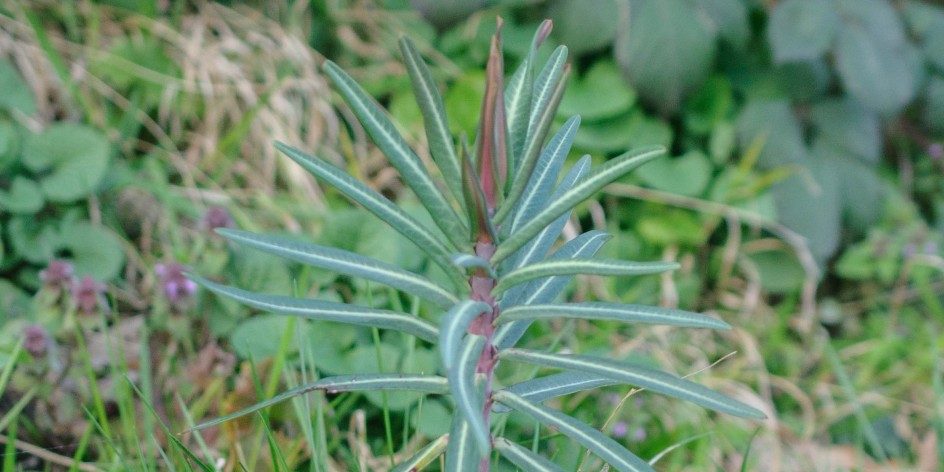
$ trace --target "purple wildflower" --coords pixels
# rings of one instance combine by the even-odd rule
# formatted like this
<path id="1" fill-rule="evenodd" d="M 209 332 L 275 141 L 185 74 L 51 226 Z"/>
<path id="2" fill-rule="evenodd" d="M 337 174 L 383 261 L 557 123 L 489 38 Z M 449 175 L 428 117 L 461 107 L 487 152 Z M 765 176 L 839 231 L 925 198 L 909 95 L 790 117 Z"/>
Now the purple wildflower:
<path id="1" fill-rule="evenodd" d="M 96 281 L 90 276 L 86 275 L 79 281 L 72 286 L 72 294 L 75 304 L 82 313 L 89 314 L 94 313 L 102 301 L 102 295 L 106 288 L 105 285 Z"/>
<path id="2" fill-rule="evenodd" d="M 52 259 L 48 264 L 47 268 L 39 272 L 39 278 L 46 286 L 57 288 L 64 288 L 70 285 L 73 279 L 74 274 L 72 264 L 64 260 Z"/>
<path id="3" fill-rule="evenodd" d="M 617 438 L 622 438 L 626 436 L 628 432 L 628 424 L 624 421 L 618 421 L 613 425 L 612 435 Z"/>
<path id="4" fill-rule="evenodd" d="M 234 226 L 234 222 L 230 214 L 226 208 L 222 207 L 210 207 L 203 215 L 201 222 L 201 226 L 212 233 L 213 230 L 217 228 L 226 228 Z"/>
<path id="5" fill-rule="evenodd" d="M 23 334 L 24 338 L 24 348 L 33 358 L 40 358 L 45 356 L 48 350 L 48 335 L 45 329 L 39 325 L 29 325 L 24 328 Z"/>
<path id="6" fill-rule="evenodd" d="M 645 440 L 647 436 L 645 430 L 641 427 L 637 427 L 633 432 L 632 439 L 637 442 L 641 442 Z"/>
<path id="7" fill-rule="evenodd" d="M 184 272 L 188 270 L 187 266 L 177 262 L 173 262 L 168 264 L 157 264 L 155 267 L 155 273 L 159 276 L 161 288 L 164 294 L 171 303 L 176 303 L 190 296 L 196 291 L 197 287 L 195 283 L 184 276 Z"/>
<path id="8" fill-rule="evenodd" d="M 944 144 L 940 143 L 933 143 L 928 146 L 927 152 L 931 158 L 935 159 L 941 159 L 944 155 Z"/>

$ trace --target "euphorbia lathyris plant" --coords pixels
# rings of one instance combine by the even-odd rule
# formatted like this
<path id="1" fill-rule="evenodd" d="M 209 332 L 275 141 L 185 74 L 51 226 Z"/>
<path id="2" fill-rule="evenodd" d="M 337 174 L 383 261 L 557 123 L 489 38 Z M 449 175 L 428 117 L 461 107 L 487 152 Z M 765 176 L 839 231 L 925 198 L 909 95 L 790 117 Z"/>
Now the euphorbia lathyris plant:
<path id="1" fill-rule="evenodd" d="M 450 433 L 435 440 L 396 470 L 420 470 L 444 454 L 446 471 L 488 471 L 493 451 L 528 472 L 562 470 L 540 455 L 492 432 L 493 416 L 516 410 L 575 440 L 620 471 L 653 470 L 644 461 L 595 428 L 542 404 L 549 398 L 617 383 L 640 387 L 737 416 L 763 418 L 760 412 L 697 384 L 657 370 L 598 357 L 555 353 L 514 347 L 533 321 L 552 318 L 581 318 L 728 330 L 726 323 L 700 314 L 665 308 L 600 302 L 560 303 L 554 301 L 576 273 L 613 276 L 651 274 L 675 269 L 675 263 L 641 263 L 592 257 L 610 236 L 600 231 L 588 231 L 554 248 L 573 207 L 640 165 L 665 153 L 662 148 L 647 148 L 625 153 L 592 170 L 585 156 L 557 181 L 580 121 L 571 117 L 554 135 L 547 139 L 567 79 L 566 48 L 558 47 L 539 71 L 535 66 L 535 51 L 551 31 L 550 21 L 544 22 L 537 32 L 528 55 L 505 87 L 500 29 L 492 39 L 480 125 L 471 151 L 464 136 L 457 145 L 449 131 L 442 100 L 429 72 L 413 45 L 404 38 L 400 44 L 423 117 L 431 155 L 444 182 L 439 182 L 399 134 L 382 109 L 338 66 L 328 61 L 323 67 L 364 127 L 432 217 L 437 228 L 426 227 L 382 195 L 323 160 L 286 145 L 276 144 L 282 152 L 416 243 L 445 272 L 453 286 L 446 287 L 426 277 L 349 251 L 226 229 L 219 232 L 235 242 L 299 262 L 384 284 L 429 302 L 443 312 L 437 324 L 412 314 L 329 302 L 263 295 L 196 279 L 208 289 L 264 310 L 312 318 L 401 331 L 439 346 L 444 375 L 382 374 L 329 377 L 201 426 L 210 426 L 309 391 L 409 390 L 453 397 L 457 410 Z M 493 375 L 499 362 L 521 363 L 563 371 L 498 389 Z"/>

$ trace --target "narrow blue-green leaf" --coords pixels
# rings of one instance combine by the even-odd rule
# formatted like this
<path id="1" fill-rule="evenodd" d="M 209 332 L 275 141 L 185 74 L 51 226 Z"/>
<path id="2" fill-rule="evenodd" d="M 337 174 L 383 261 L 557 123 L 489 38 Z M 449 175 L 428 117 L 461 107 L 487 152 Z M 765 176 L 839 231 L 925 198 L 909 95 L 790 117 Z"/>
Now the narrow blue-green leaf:
<path id="1" fill-rule="evenodd" d="M 464 253 L 457 253 L 449 257 L 455 266 L 468 270 L 469 269 L 483 269 L 492 279 L 497 279 L 497 275 L 488 261 L 478 256 Z"/>
<path id="2" fill-rule="evenodd" d="M 544 229 L 511 258 L 505 262 L 505 266 L 510 269 L 520 267 L 537 260 L 544 259 L 559 237 L 569 218 L 572 211 L 566 211 Z M 590 156 L 585 155 L 573 166 L 563 178 L 548 201 L 554 201 L 571 188 L 577 180 L 581 178 L 589 168 L 591 161 Z"/>
<path id="3" fill-rule="evenodd" d="M 449 441 L 446 453 L 446 458 L 445 471 L 473 471 L 478 470 L 481 459 L 478 447 L 470 426 L 463 415 L 455 413 L 449 435 Z"/>
<path id="4" fill-rule="evenodd" d="M 563 372 L 533 379 L 510 386 L 504 389 L 531 401 L 539 402 L 556 397 L 618 383 L 614 380 L 594 375 L 575 372 Z M 508 411 L 506 406 L 496 403 L 493 407 L 493 411 L 500 412 Z"/>
<path id="5" fill-rule="evenodd" d="M 554 464 L 547 459 L 519 445 L 504 438 L 497 438 L 494 443 L 494 449 L 511 462 L 525 472 L 564 472 L 564 469 Z"/>
<path id="6" fill-rule="evenodd" d="M 566 286 L 573 276 L 555 276 L 535 281 L 527 285 L 522 296 L 508 301 L 502 300 L 501 305 L 502 310 L 518 305 L 527 304 L 547 303 L 553 300 Z M 560 260 L 570 258 L 592 257 L 611 236 L 603 232 L 594 230 L 586 232 L 566 243 L 549 257 L 549 260 Z M 500 326 L 496 331 L 494 343 L 499 350 L 513 346 L 520 338 L 532 322 L 527 320 L 513 322 Z"/>
<path id="7" fill-rule="evenodd" d="M 580 123 L 580 116 L 574 116 L 569 119 L 551 139 L 540 155 L 527 185 L 518 202 L 509 225 L 504 225 L 510 228 L 509 234 L 519 228 L 539 211 L 546 203 L 558 178 L 562 166 L 569 152 Z"/>
<path id="8" fill-rule="evenodd" d="M 326 61 L 322 69 L 330 77 L 370 136 L 400 174 L 404 182 L 414 191 L 421 202 L 431 214 L 434 221 L 457 248 L 469 247 L 468 237 L 469 229 L 448 202 L 427 171 L 422 161 L 407 144 L 383 111 L 355 81 L 338 66 L 330 61 Z"/>
<path id="9" fill-rule="evenodd" d="M 677 269 L 679 264 L 672 262 L 637 262 L 612 259 L 582 259 L 551 260 L 534 263 L 511 271 L 501 276 L 498 284 L 492 291 L 497 294 L 501 293 L 511 287 L 539 278 L 551 276 L 585 274 L 590 275 L 613 276 L 641 275 L 654 274 Z"/>
<path id="10" fill-rule="evenodd" d="M 448 262 L 448 257 L 453 251 L 448 245 L 426 227 L 387 198 L 333 165 L 286 144 L 276 142 L 276 148 L 307 170 L 332 185 L 349 198 L 363 206 L 423 250 L 454 279 L 455 283 L 461 283 L 462 277 Z"/>
<path id="11" fill-rule="evenodd" d="M 429 301 L 443 308 L 450 307 L 459 301 L 453 293 L 424 277 L 378 260 L 351 252 L 310 243 L 301 242 L 275 236 L 261 235 L 243 231 L 228 229 L 218 229 L 217 233 L 235 242 L 302 263 L 328 269 L 346 275 L 359 277 L 385 284 Z"/>
<path id="12" fill-rule="evenodd" d="M 689 401 L 710 409 L 740 417 L 762 419 L 766 417 L 763 413 L 751 407 L 698 384 L 664 372 L 628 363 L 588 356 L 555 354 L 512 348 L 501 352 L 500 357 L 504 360 L 522 362 L 545 367 L 564 369 L 598 375 L 673 397 Z"/>
<path id="13" fill-rule="evenodd" d="M 424 126 L 432 158 L 439 169 L 446 184 L 461 206 L 465 205 L 462 188 L 461 174 L 458 154 L 449 128 L 443 100 L 427 66 L 411 41 L 405 37 L 401 37 L 399 44 L 411 82 L 413 91 L 424 121 Z"/>
<path id="14" fill-rule="evenodd" d="M 557 109 L 564 92 L 569 74 L 563 69 L 566 62 L 566 47 L 560 46 L 549 59 L 545 71 L 552 67 L 555 72 L 540 75 L 534 86 L 534 93 L 528 131 L 523 153 L 516 169 L 513 182 L 509 190 L 506 199 L 496 213 L 494 219 L 499 226 L 515 207 L 532 173 L 551 125 L 557 113 Z"/>
<path id="15" fill-rule="evenodd" d="M 720 320 L 705 315 L 681 310 L 643 305 L 637 305 L 601 302 L 584 302 L 578 303 L 519 305 L 502 311 L 496 322 L 500 324 L 521 320 L 530 320 L 560 318 L 590 319 L 678 326 L 684 327 L 718 329 L 729 330 L 731 326 Z"/>
<path id="16" fill-rule="evenodd" d="M 571 189 L 556 200 L 552 201 L 519 230 L 500 243 L 496 251 L 490 261 L 496 265 L 517 251 L 558 217 L 588 198 L 608 184 L 620 178 L 637 167 L 663 154 L 665 150 L 661 147 L 647 147 L 637 150 L 628 152 L 607 162 L 578 181 Z"/>
<path id="17" fill-rule="evenodd" d="M 217 425 L 255 412 L 294 397 L 318 390 L 322 390 L 330 394 L 353 391 L 397 390 L 422 392 L 430 394 L 445 394 L 449 392 L 448 379 L 439 376 L 415 374 L 359 374 L 324 378 L 318 381 L 291 389 L 276 396 L 225 416 L 195 426 L 185 431 L 194 431 Z"/>
<path id="18" fill-rule="evenodd" d="M 414 315 L 387 310 L 375 309 L 327 301 L 261 294 L 215 283 L 205 279 L 190 275 L 191 279 L 213 292 L 233 299 L 243 304 L 267 311 L 312 319 L 337 322 L 383 329 L 391 329 L 407 333 L 427 341 L 434 342 L 439 338 L 437 328 L 429 322 Z"/>
<path id="19" fill-rule="evenodd" d="M 444 366 L 448 370 L 452 368 L 462 346 L 462 339 L 472 321 L 483 313 L 493 310 L 487 303 L 467 300 L 454 306 L 443 316 L 440 326 L 440 351 Z"/>
<path id="20" fill-rule="evenodd" d="M 484 401 L 475 380 L 476 374 L 476 366 L 485 346 L 486 338 L 478 335 L 470 335 L 466 337 L 452 368 L 447 372 L 451 391 L 455 399 L 457 407 L 459 413 L 469 425 L 481 457 L 485 457 L 490 451 L 490 436 L 489 429 L 484 420 L 483 415 Z"/>
<path id="21" fill-rule="evenodd" d="M 527 415 L 541 423 L 559 431 L 582 445 L 618 470 L 624 472 L 654 472 L 651 466 L 600 431 L 570 416 L 525 399 L 508 391 L 499 391 L 494 393 L 493 398 L 511 408 Z"/>
<path id="22" fill-rule="evenodd" d="M 422 470 L 443 454 L 449 442 L 449 434 L 441 436 L 430 443 L 414 455 L 389 471 L 391 472 L 416 472 Z"/>
<path id="23" fill-rule="evenodd" d="M 527 137 L 533 91 L 533 85 L 534 66 L 537 50 L 546 38 L 552 27 L 552 23 L 548 20 L 544 20 L 536 32 L 528 52 L 509 82 L 506 87 L 505 96 L 507 123 L 511 148 L 511 154 L 505 192 L 509 191 L 515 176 L 524 152 L 525 141 Z"/>

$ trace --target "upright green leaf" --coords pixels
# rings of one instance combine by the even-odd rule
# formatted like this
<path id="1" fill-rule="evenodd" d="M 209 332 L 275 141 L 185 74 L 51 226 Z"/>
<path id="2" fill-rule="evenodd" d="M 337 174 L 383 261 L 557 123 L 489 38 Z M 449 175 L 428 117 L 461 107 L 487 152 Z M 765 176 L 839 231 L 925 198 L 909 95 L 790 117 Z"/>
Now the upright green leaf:
<path id="1" fill-rule="evenodd" d="M 218 284 L 195 276 L 190 276 L 194 281 L 215 293 L 231 298 L 241 303 L 266 311 L 297 316 L 312 319 L 338 322 L 382 329 L 392 329 L 411 334 L 426 341 L 435 342 L 439 337 L 437 328 L 428 322 L 414 315 L 387 310 L 375 309 L 340 303 L 283 296 L 264 295 Z"/>
<path id="2" fill-rule="evenodd" d="M 385 284 L 429 301 L 443 308 L 450 307 L 459 301 L 455 294 L 424 277 L 383 262 L 351 252 L 310 243 L 295 241 L 286 238 L 255 234 L 248 232 L 229 229 L 217 229 L 218 233 L 229 239 L 247 246 L 299 262 L 336 271 L 343 274 L 363 278 Z"/>
<path id="3" fill-rule="evenodd" d="M 564 470 L 548 460 L 525 448 L 504 438 L 496 438 L 494 445 L 494 449 L 515 465 L 526 472 L 564 472 Z"/>
<path id="4" fill-rule="evenodd" d="M 461 183 L 461 173 L 459 159 L 454 141 L 450 132 L 442 97 L 439 92 L 428 68 L 413 44 L 408 38 L 402 37 L 399 43 L 411 81 L 413 91 L 418 105 L 423 116 L 424 126 L 432 158 L 439 168 L 445 182 L 456 199 L 464 206 L 464 201 Z"/>
<path id="5" fill-rule="evenodd" d="M 536 403 L 527 400 L 513 393 L 503 390 L 494 393 L 493 398 L 511 408 L 525 414 L 547 426 L 560 432 L 584 446 L 619 471 L 628 472 L 654 472 L 651 466 L 600 431 L 574 418 Z"/>
<path id="6" fill-rule="evenodd" d="M 552 260 L 534 263 L 511 271 L 501 276 L 497 285 L 492 292 L 498 294 L 512 287 L 539 278 L 553 276 L 582 274 L 618 276 L 654 274 L 678 269 L 679 265 L 673 262 L 636 262 L 613 259 L 582 259 Z"/>
<path id="7" fill-rule="evenodd" d="M 455 283 L 463 283 L 461 275 L 457 273 L 448 261 L 448 257 L 452 252 L 445 242 L 390 200 L 334 166 L 314 156 L 309 155 L 293 147 L 277 142 L 275 147 L 310 172 L 326 181 L 350 198 L 364 207 L 422 249 L 453 278 Z"/>
<path id="8" fill-rule="evenodd" d="M 416 472 L 422 470 L 443 454 L 449 442 L 449 435 L 444 435 L 432 441 L 417 453 L 408 459 L 400 463 L 389 472 Z"/>
<path id="9" fill-rule="evenodd" d="M 605 320 L 699 328 L 722 329 L 727 330 L 731 327 L 723 321 L 707 316 L 696 313 L 680 310 L 653 306 L 600 302 L 583 302 L 580 303 L 544 304 L 524 305 L 514 306 L 502 311 L 496 322 L 500 324 L 520 320 L 528 320 L 547 319 L 563 317 L 567 318 Z"/>
<path id="10" fill-rule="evenodd" d="M 327 60 L 323 67 L 325 72 L 335 83 L 368 133 L 398 171 L 406 184 L 414 191 L 421 202 L 430 213 L 437 225 L 457 248 L 466 248 L 468 229 L 459 216 L 446 200 L 442 192 L 431 178 L 420 159 L 408 145 L 382 110 L 355 81 L 333 62 Z"/>
<path id="11" fill-rule="evenodd" d="M 459 413 L 468 424 L 471 429 L 471 433 L 478 446 L 480 457 L 486 457 L 490 450 L 490 437 L 489 428 L 482 415 L 484 407 L 484 401 L 476 381 L 476 366 L 485 346 L 486 338 L 482 336 L 469 335 L 465 340 L 458 355 L 455 360 L 453 368 L 449 370 L 448 379 Z"/>
<path id="12" fill-rule="evenodd" d="M 637 167 L 663 154 L 665 149 L 661 147 L 648 147 L 628 152 L 607 162 L 578 181 L 570 190 L 551 202 L 539 213 L 519 230 L 500 243 L 491 260 L 496 265 L 525 245 L 528 241 L 539 233 L 559 216 L 570 210 L 579 203 L 588 198 L 608 184 L 620 178 Z"/>
<path id="13" fill-rule="evenodd" d="M 452 424 L 449 435 L 449 441 L 446 453 L 446 462 L 444 471 L 473 471 L 478 469 L 481 459 L 478 447 L 469 424 L 465 419 L 464 415 L 458 414 L 454 414 Z"/>
<path id="14" fill-rule="evenodd" d="M 523 362 L 539 366 L 577 371 L 608 378 L 646 389 L 669 396 L 689 401 L 713 410 L 741 417 L 761 419 L 766 417 L 763 413 L 745 404 L 738 402 L 696 383 L 682 379 L 670 374 L 637 365 L 589 356 L 553 354 L 513 348 L 500 352 L 500 358 L 504 360 Z"/>
<path id="15" fill-rule="evenodd" d="M 492 309 L 487 303 L 465 300 L 456 305 L 444 314 L 441 322 L 440 351 L 444 366 L 448 370 L 453 368 L 454 360 L 459 356 L 462 345 L 461 341 L 467 331 L 470 324 L 478 317 L 484 313 L 490 312 Z"/>

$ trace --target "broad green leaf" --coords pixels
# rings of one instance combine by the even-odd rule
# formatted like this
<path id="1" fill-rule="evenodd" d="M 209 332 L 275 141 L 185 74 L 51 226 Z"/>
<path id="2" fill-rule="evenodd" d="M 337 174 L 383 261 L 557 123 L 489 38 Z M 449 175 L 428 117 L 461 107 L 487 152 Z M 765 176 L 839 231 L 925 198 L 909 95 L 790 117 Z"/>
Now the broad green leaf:
<path id="1" fill-rule="evenodd" d="M 435 460 L 443 454 L 449 442 L 449 435 L 443 435 L 428 444 L 422 449 L 410 458 L 400 463 L 389 472 L 414 472 L 423 470 Z"/>
<path id="2" fill-rule="evenodd" d="M 740 50 L 750 38 L 751 30 L 748 7 L 742 0 L 700 0 L 695 4 L 711 21 L 715 34 Z"/>
<path id="3" fill-rule="evenodd" d="M 350 252 L 309 243 L 295 241 L 280 237 L 253 234 L 249 232 L 227 229 L 218 229 L 218 233 L 229 239 L 244 245 L 302 263 L 333 270 L 346 275 L 368 279 L 390 286 L 432 302 L 443 308 L 448 308 L 459 301 L 454 294 L 424 277 L 401 269 L 395 266 Z"/>
<path id="4" fill-rule="evenodd" d="M 446 184 L 456 199 L 460 202 L 460 206 L 464 205 L 461 183 L 461 174 L 458 154 L 449 127 L 442 98 L 427 66 L 411 41 L 403 36 L 399 42 L 401 52 L 406 63 L 416 101 L 419 106 L 423 116 L 423 120 L 431 155 L 439 169 Z"/>
<path id="5" fill-rule="evenodd" d="M 490 450 L 490 437 L 489 428 L 483 417 L 484 400 L 476 381 L 476 366 L 485 346 L 486 338 L 482 336 L 470 335 L 465 340 L 455 360 L 453 368 L 449 369 L 448 376 L 450 389 L 455 399 L 458 411 L 470 427 L 472 436 L 477 444 L 480 457 L 486 457 Z"/>
<path id="6" fill-rule="evenodd" d="M 629 152 L 610 160 L 575 183 L 573 187 L 554 201 L 549 202 L 547 206 L 532 219 L 506 240 L 501 242 L 491 260 L 495 266 L 514 253 L 527 243 L 558 217 L 588 198 L 608 184 L 613 182 L 622 177 L 635 168 L 665 153 L 662 147 L 648 147 Z"/>
<path id="7" fill-rule="evenodd" d="M 837 249 L 840 238 L 842 205 L 839 176 L 835 174 L 829 162 L 820 158 L 822 150 L 814 150 L 815 154 L 809 161 L 809 166 L 778 182 L 771 188 L 774 197 L 779 221 L 805 238 L 809 249 L 818 261 L 825 262 Z"/>
<path id="8" fill-rule="evenodd" d="M 628 113 L 602 121 L 584 124 L 574 140 L 574 146 L 580 149 L 605 153 L 620 152 L 642 146 L 658 145 L 671 146 L 673 139 L 673 129 L 666 121 L 658 117 L 649 116 L 641 110 L 635 109 Z"/>
<path id="9" fill-rule="evenodd" d="M 504 457 L 525 472 L 564 472 L 564 470 L 551 462 L 528 449 L 523 447 L 504 438 L 497 438 L 494 442 L 494 449 Z"/>
<path id="10" fill-rule="evenodd" d="M 444 471 L 473 471 L 478 470 L 481 459 L 482 460 L 476 440 L 473 436 L 471 427 L 465 419 L 464 415 L 460 414 L 454 414 L 453 418 L 452 427 L 449 434 L 449 441 L 446 453 L 446 462 Z"/>
<path id="11" fill-rule="evenodd" d="M 312 319 L 338 322 L 384 329 L 398 330 L 432 342 L 438 340 L 438 330 L 430 323 L 414 315 L 386 310 L 368 308 L 341 303 L 281 296 L 259 294 L 215 283 L 205 279 L 190 275 L 191 279 L 213 292 L 233 299 L 245 304 L 262 310 Z"/>
<path id="12" fill-rule="evenodd" d="M 848 98 L 843 99 L 829 99 L 820 101 L 812 105 L 810 112 L 811 121 L 816 127 L 818 139 L 823 139 L 832 145 L 870 164 L 877 164 L 881 158 L 882 146 L 882 138 L 881 123 L 878 117 L 864 108 L 857 102 Z"/>
<path id="13" fill-rule="evenodd" d="M 712 166 L 707 156 L 699 150 L 693 150 L 681 156 L 672 158 L 658 159 L 638 170 L 637 175 L 648 185 L 659 190 L 686 196 L 698 196 L 702 195 L 710 182 L 712 177 Z"/>
<path id="14" fill-rule="evenodd" d="M 761 419 L 766 418 L 763 413 L 747 405 L 729 398 L 694 382 L 688 381 L 667 373 L 628 363 L 590 356 L 553 354 L 513 348 L 500 352 L 499 357 L 504 360 L 522 362 L 540 366 L 582 372 L 612 379 L 669 396 L 689 401 L 709 409 L 741 417 Z"/>
<path id="15" fill-rule="evenodd" d="M 42 133 L 30 136 L 26 141 L 22 156 L 22 162 L 30 171 L 39 176 L 40 185 L 48 200 L 53 202 L 68 203 L 87 197 L 95 191 L 108 169 L 111 151 L 109 142 L 101 133 L 89 127 L 74 123 L 59 123 L 48 126 Z"/>
<path id="16" fill-rule="evenodd" d="M 885 186 L 879 177 L 878 172 L 873 164 L 864 162 L 858 156 L 852 155 L 822 135 L 815 139 L 812 148 L 813 157 L 818 161 L 814 167 L 821 174 L 828 174 L 834 177 L 838 187 L 834 193 L 840 204 L 846 229 L 853 234 L 864 234 L 875 225 L 883 214 L 885 206 Z"/>
<path id="17" fill-rule="evenodd" d="M 654 472 L 651 466 L 600 431 L 572 417 L 525 399 L 506 390 L 496 392 L 493 396 L 495 400 L 538 421 L 578 442 L 618 470 L 624 472 Z"/>
<path id="18" fill-rule="evenodd" d="M 277 356 L 282 348 L 282 340 L 290 318 L 281 315 L 265 313 L 240 320 L 236 326 L 227 336 L 229 344 L 240 360 L 251 359 L 258 363 L 266 358 Z M 313 334 L 311 325 L 304 323 L 296 323 L 294 332 L 285 354 L 292 355 L 298 351 L 298 341 L 309 337 Z"/>
<path id="19" fill-rule="evenodd" d="M 567 82 L 568 69 L 564 67 L 566 60 L 566 47 L 560 46 L 550 57 L 544 69 L 535 82 L 531 104 L 532 108 L 528 126 L 528 130 L 523 153 L 517 164 L 514 177 L 505 200 L 498 209 L 494 217 L 495 224 L 500 225 L 516 206 L 525 189 L 536 164 L 551 124 L 555 116 Z"/>
<path id="20" fill-rule="evenodd" d="M 346 354 L 344 363 L 347 367 L 346 375 L 381 373 L 423 374 L 436 371 L 438 367 L 438 355 L 433 350 L 418 346 L 408 353 L 400 342 L 395 344 L 382 340 L 379 345 L 361 342 L 356 343 L 354 348 Z M 363 395 L 373 406 L 379 409 L 384 408 L 396 412 L 405 412 L 420 401 L 423 395 L 415 392 L 396 392 L 364 391 Z"/>
<path id="21" fill-rule="evenodd" d="M 527 304 L 547 303 L 553 300 L 571 280 L 573 276 L 555 276 L 536 281 L 524 286 L 520 296 L 514 297 L 508 296 L 509 300 L 502 300 L 500 309 L 506 309 L 512 306 Z M 611 236 L 603 232 L 597 231 L 588 231 L 567 242 L 550 256 L 548 260 L 561 260 L 571 258 L 577 258 L 592 257 Z M 520 338 L 532 321 L 523 320 L 506 324 L 499 327 L 495 334 L 494 343 L 500 350 L 514 345 Z"/>
<path id="22" fill-rule="evenodd" d="M 289 390 L 276 396 L 222 417 L 195 426 L 185 431 L 190 432 L 221 424 L 228 421 L 250 414 L 294 397 L 318 390 L 331 394 L 354 391 L 374 391 L 378 390 L 413 391 L 431 394 L 446 394 L 449 390 L 447 378 L 431 375 L 409 374 L 360 374 L 356 375 L 330 377 Z"/>
<path id="23" fill-rule="evenodd" d="M 775 62 L 781 62 L 815 59 L 825 54 L 833 42 L 840 22 L 840 17 L 834 2 L 818 0 L 786 0 L 777 4 L 770 16 L 767 31 L 767 37 L 772 49 Z"/>
<path id="24" fill-rule="evenodd" d="M 926 100 L 925 121 L 931 129 L 937 130 L 940 133 L 944 133 L 944 76 L 938 76 L 930 79 L 926 92 Z"/>
<path id="25" fill-rule="evenodd" d="M 277 142 L 275 147 L 313 174 L 325 180 L 344 194 L 367 209 L 426 252 L 454 279 L 459 278 L 453 282 L 461 282 L 462 278 L 449 264 L 447 257 L 452 251 L 440 238 L 390 200 L 334 166 L 316 157 L 307 154 L 293 147 Z"/>
<path id="26" fill-rule="evenodd" d="M 612 44 L 615 37 L 619 18 L 619 2 L 615 0 L 599 0 L 589 5 L 583 2 L 577 2 L 566 0 L 555 0 L 549 2 L 545 15 L 552 19 L 555 27 L 554 34 L 560 44 L 565 44 L 577 55 L 598 50 Z"/>
<path id="27" fill-rule="evenodd" d="M 72 263 L 74 274 L 78 277 L 89 275 L 98 281 L 107 282 L 118 276 L 124 267 L 125 255 L 121 242 L 112 230 L 86 222 L 67 223 L 63 222 L 56 236 L 56 252 L 68 254 L 64 259 Z"/>
<path id="28" fill-rule="evenodd" d="M 59 238 L 55 227 L 30 216 L 12 216 L 5 229 L 10 245 L 11 252 L 28 261 L 37 264 L 45 264 L 54 257 L 58 248 Z"/>
<path id="29" fill-rule="evenodd" d="M 539 278 L 566 275 L 586 274 L 590 275 L 613 276 L 644 275 L 655 274 L 678 269 L 679 265 L 673 262 L 637 262 L 614 259 L 568 259 L 564 260 L 551 260 L 533 263 L 511 271 L 501 276 L 497 285 L 493 290 L 495 294 L 502 293 L 509 288 Z"/>
<path id="30" fill-rule="evenodd" d="M 805 271 L 795 255 L 779 250 L 767 250 L 752 253 L 747 256 L 756 269 L 759 276 L 761 286 L 768 292 L 772 294 L 782 294 L 786 295 L 799 292 L 806 277 Z"/>
<path id="31" fill-rule="evenodd" d="M 493 310 L 487 303 L 465 300 L 456 305 L 444 314 L 440 326 L 440 352 L 444 366 L 448 370 L 453 368 L 454 363 L 462 348 L 462 340 L 473 320 L 482 314 Z"/>
<path id="32" fill-rule="evenodd" d="M 23 214 L 33 214 L 39 211 L 43 207 L 44 203 L 43 193 L 40 187 L 32 180 L 19 175 L 14 177 L 8 191 L 4 191 L 0 188 L 0 208 L 4 212 Z"/>
<path id="33" fill-rule="evenodd" d="M 869 109 L 883 116 L 889 117 L 901 110 L 915 95 L 915 85 L 906 50 L 907 44 L 895 45 L 883 42 L 882 38 L 859 23 L 847 23 L 840 29 L 835 54 L 837 71 L 847 92 L 858 100 Z"/>
<path id="34" fill-rule="evenodd" d="M 0 96 L 0 109 L 7 110 L 16 110 L 28 116 L 33 114 L 36 108 L 35 101 L 32 92 L 21 77 L 11 65 L 5 60 L 0 60 L 0 88 L 3 92 Z"/>
<path id="35" fill-rule="evenodd" d="M 535 166 L 529 181 L 518 202 L 510 222 L 504 226 L 510 229 L 507 233 L 512 233 L 537 213 L 547 200 L 558 178 L 561 169 L 569 151 L 580 122 L 580 116 L 574 116 L 568 120 L 552 138 L 542 152 Z"/>
<path id="36" fill-rule="evenodd" d="M 468 229 L 459 216 L 446 200 L 442 192 L 431 178 L 420 159 L 408 145 L 381 109 L 364 91 L 361 87 L 333 62 L 327 60 L 322 68 L 333 81 L 376 144 L 383 152 L 393 166 L 397 169 L 405 183 L 414 191 L 421 202 L 429 211 L 437 225 L 457 248 L 464 248 L 468 246 Z"/>
<path id="37" fill-rule="evenodd" d="M 692 2 L 685 0 L 637 0 L 632 3 L 628 25 L 618 29 L 614 54 L 625 75 L 633 85 L 642 98 L 654 106 L 664 115 L 676 111 L 687 94 L 701 83 L 710 68 L 716 49 L 715 34 L 711 31 L 709 23 L 700 17 Z"/>
<path id="38" fill-rule="evenodd" d="M 764 144 L 757 164 L 763 169 L 770 169 L 778 167 L 805 163 L 807 159 L 807 151 L 801 127 L 793 112 L 789 103 L 785 100 L 750 100 L 743 109 L 737 121 L 737 132 L 742 148 L 747 149 L 759 141 Z"/>
<path id="39" fill-rule="evenodd" d="M 573 372 L 565 372 L 532 379 L 502 389 L 520 396 L 530 401 L 539 402 L 552 398 L 577 392 L 593 389 L 618 383 L 617 381 L 595 375 Z M 506 406 L 499 404 L 495 404 L 492 409 L 497 412 L 504 412 L 508 410 Z"/>
<path id="40" fill-rule="evenodd" d="M 598 60 L 585 74 L 570 84 L 562 99 L 559 110 L 559 114 L 565 116 L 577 115 L 589 122 L 597 121 L 612 118 L 628 111 L 636 101 L 636 92 L 626 82 L 616 64 L 609 60 Z M 577 3 L 582 10 L 594 10 Z"/>
<path id="41" fill-rule="evenodd" d="M 496 322 L 500 324 L 520 320 L 530 320 L 560 318 L 591 319 L 678 326 L 685 327 L 729 330 L 730 326 L 723 321 L 701 314 L 675 309 L 643 305 L 636 305 L 602 302 L 582 302 L 577 303 L 520 305 L 503 310 Z"/>

